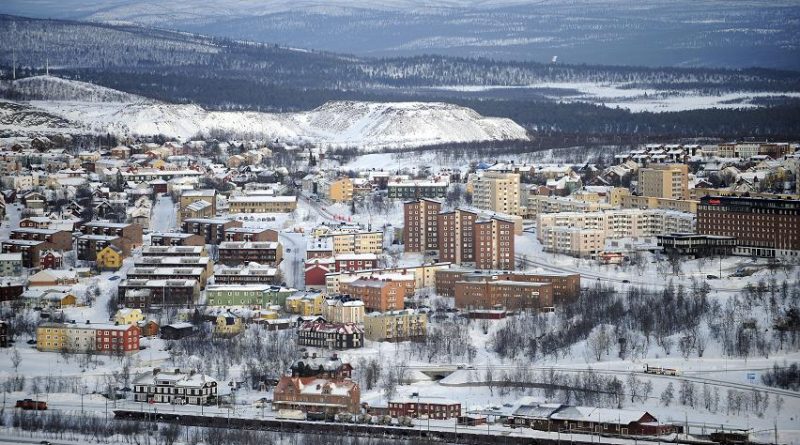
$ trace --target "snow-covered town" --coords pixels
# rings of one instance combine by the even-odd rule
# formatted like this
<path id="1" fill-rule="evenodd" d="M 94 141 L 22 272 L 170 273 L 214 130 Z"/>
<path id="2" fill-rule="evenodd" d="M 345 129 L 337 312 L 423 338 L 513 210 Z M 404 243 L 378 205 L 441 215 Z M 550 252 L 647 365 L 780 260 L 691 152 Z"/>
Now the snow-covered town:
<path id="1" fill-rule="evenodd" d="M 552 445 L 571 444 L 800 445 L 800 32 L 800 6 L 792 1 L 447 0 L 323 1 L 9 0 L 0 9 L 0 444 L 213 445 Z"/>
<path id="2" fill-rule="evenodd" d="M 160 143 L 123 140 L 110 149 L 76 150 L 69 141 L 40 138 L 3 140 L 2 313 L 2 377 L 6 412 L 17 421 L 35 421 L 27 399 L 67 415 L 88 413 L 107 418 L 116 412 L 181 413 L 215 417 L 394 425 L 421 430 L 485 431 L 501 436 L 553 438 L 557 435 L 703 440 L 725 433 L 766 440 L 795 441 L 800 396 L 797 392 L 799 267 L 798 156 L 796 143 L 693 145 L 646 145 L 592 164 L 544 163 L 486 157 L 450 163 L 388 154 L 358 156 L 341 163 L 322 149 L 293 149 L 260 140 L 198 140 Z"/>

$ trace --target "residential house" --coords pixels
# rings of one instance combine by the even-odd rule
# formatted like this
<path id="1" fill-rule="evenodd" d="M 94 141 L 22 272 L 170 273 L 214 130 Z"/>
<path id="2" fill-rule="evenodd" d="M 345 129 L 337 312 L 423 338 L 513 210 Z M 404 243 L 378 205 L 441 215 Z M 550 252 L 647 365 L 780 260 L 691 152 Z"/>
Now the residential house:
<path id="1" fill-rule="evenodd" d="M 359 348 L 364 346 L 364 330 L 357 325 L 352 323 L 330 323 L 322 321 L 315 322 L 306 322 L 299 326 L 298 331 L 298 345 L 322 348 L 339 349 L 346 349 Z"/>
<path id="2" fill-rule="evenodd" d="M 218 384 L 216 380 L 206 375 L 200 374 L 193 371 L 183 372 L 178 369 L 171 371 L 166 371 L 156 368 L 152 372 L 144 374 L 136 378 L 133 382 L 135 402 L 201 405 L 206 405 L 218 396 Z"/>
<path id="3" fill-rule="evenodd" d="M 112 244 L 105 247 L 96 254 L 96 264 L 98 269 L 104 271 L 118 271 L 122 266 L 124 257 L 124 253 L 122 249 Z"/>

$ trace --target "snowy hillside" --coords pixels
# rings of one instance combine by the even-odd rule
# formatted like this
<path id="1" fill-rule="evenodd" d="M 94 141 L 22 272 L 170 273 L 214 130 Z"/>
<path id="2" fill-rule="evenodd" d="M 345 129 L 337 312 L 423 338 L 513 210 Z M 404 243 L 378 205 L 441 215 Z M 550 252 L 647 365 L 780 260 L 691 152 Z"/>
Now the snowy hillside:
<path id="1" fill-rule="evenodd" d="M 133 102 L 146 100 L 141 97 L 101 86 L 83 82 L 72 81 L 52 76 L 34 76 L 10 82 L 0 82 L 0 94 L 16 100 L 43 100 L 101 102 Z"/>
<path id="2" fill-rule="evenodd" d="M 139 135 L 162 135 L 184 139 L 214 131 L 222 131 L 236 134 L 257 135 L 289 142 L 307 142 L 337 146 L 356 146 L 364 148 L 407 147 L 454 142 L 487 141 L 527 139 L 526 130 L 509 119 L 485 117 L 468 108 L 442 103 L 403 102 L 399 103 L 343 102 L 330 102 L 311 111 L 294 113 L 223 112 L 209 111 L 195 105 L 180 105 L 157 102 L 114 90 L 79 82 L 46 77 L 14 82 L 13 90 L 24 91 L 20 99 L 31 99 L 30 104 L 35 108 L 75 123 L 84 131 L 104 133 Z M 2 125 L 0 128 L 13 129 L 12 125 Z"/>

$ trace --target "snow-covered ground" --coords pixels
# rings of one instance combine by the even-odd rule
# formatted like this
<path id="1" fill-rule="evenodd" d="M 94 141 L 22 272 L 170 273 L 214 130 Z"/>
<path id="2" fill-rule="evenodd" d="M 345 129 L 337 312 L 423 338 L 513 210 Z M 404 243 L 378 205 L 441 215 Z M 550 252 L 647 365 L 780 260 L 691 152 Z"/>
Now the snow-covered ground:
<path id="1" fill-rule="evenodd" d="M 471 92 L 495 89 L 526 89 L 541 92 L 552 99 L 567 102 L 587 102 L 604 105 L 612 108 L 619 107 L 635 112 L 667 112 L 714 108 L 728 109 L 751 108 L 763 106 L 753 102 L 754 99 L 762 99 L 782 97 L 800 98 L 800 91 L 772 92 L 740 91 L 717 94 L 694 90 L 685 91 L 675 90 L 643 89 L 623 83 L 607 84 L 583 82 L 550 82 L 526 86 L 463 86 L 441 87 L 440 89 Z M 554 94 L 551 90 L 559 90 L 559 94 Z"/>
<path id="2" fill-rule="evenodd" d="M 42 91 L 50 91 L 49 83 L 76 84 L 74 88 L 64 91 L 75 91 L 75 99 L 60 93 L 52 100 L 43 100 L 47 94 L 36 94 L 30 104 L 36 108 L 74 123 L 86 131 L 127 135 L 162 135 L 183 139 L 216 131 L 259 137 L 293 143 L 313 143 L 332 148 L 343 147 L 358 147 L 365 151 L 458 142 L 513 140 L 528 139 L 526 130 L 510 119 L 485 117 L 470 109 L 446 103 L 400 102 L 387 103 L 343 101 L 329 102 L 311 111 L 294 113 L 228 112 L 207 111 L 197 105 L 181 105 L 164 103 L 142 98 L 80 82 L 46 77 L 39 77 Z M 45 131 L 48 124 L 38 123 L 36 130 Z M 0 129 L 14 130 L 16 125 L 3 125 Z M 90 95 L 93 88 L 99 90 L 95 96 Z"/>

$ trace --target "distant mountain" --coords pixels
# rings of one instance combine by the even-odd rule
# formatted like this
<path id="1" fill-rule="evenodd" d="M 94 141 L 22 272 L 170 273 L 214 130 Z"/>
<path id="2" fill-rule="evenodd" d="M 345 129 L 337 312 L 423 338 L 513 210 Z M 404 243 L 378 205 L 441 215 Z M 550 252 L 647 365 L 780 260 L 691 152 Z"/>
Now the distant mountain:
<path id="1" fill-rule="evenodd" d="M 6 117 L 0 116 L 0 129 L 25 132 L 29 120 L 20 117 L 35 111 L 44 117 L 51 116 L 53 121 L 37 120 L 31 124 L 38 131 L 48 128 L 65 129 L 65 122 L 75 123 L 74 130 L 103 134 L 142 136 L 160 135 L 184 139 L 200 134 L 222 133 L 262 137 L 297 144 L 305 142 L 339 147 L 359 147 L 365 150 L 408 147 L 458 142 L 474 142 L 516 140 L 527 140 L 527 131 L 509 119 L 484 117 L 470 109 L 449 104 L 412 102 L 384 103 L 348 101 L 330 102 L 311 111 L 295 113 L 273 113 L 208 111 L 198 106 L 163 103 L 81 82 L 42 76 L 4 83 L 2 90 L 15 93 L 17 98 L 26 98 L 29 104 L 5 103 Z"/>
<path id="2" fill-rule="evenodd" d="M 547 62 L 556 55 L 559 61 L 574 64 L 716 67 L 764 67 L 800 70 L 800 4 L 791 0 L 745 2 L 736 0 L 701 1 L 687 0 L 548 0 L 528 1 L 506 0 L 381 0 L 274 0 L 253 2 L 248 0 L 75 0 L 8 0 L 0 4 L 0 13 L 112 23 L 140 24 L 231 38 L 275 43 L 288 46 L 373 56 L 400 56 L 433 54 Z"/>

